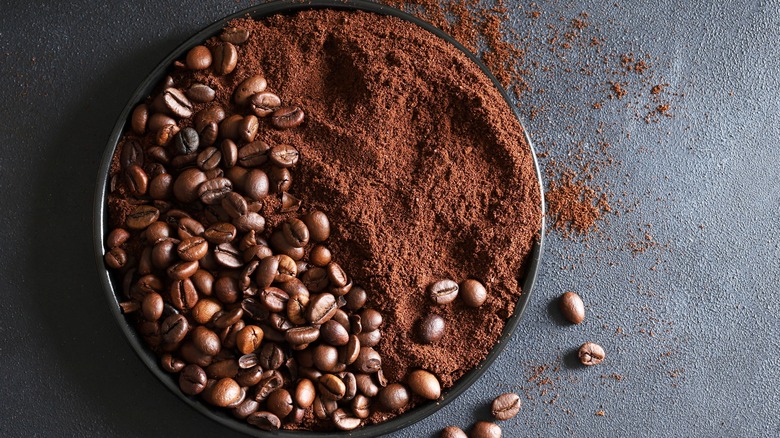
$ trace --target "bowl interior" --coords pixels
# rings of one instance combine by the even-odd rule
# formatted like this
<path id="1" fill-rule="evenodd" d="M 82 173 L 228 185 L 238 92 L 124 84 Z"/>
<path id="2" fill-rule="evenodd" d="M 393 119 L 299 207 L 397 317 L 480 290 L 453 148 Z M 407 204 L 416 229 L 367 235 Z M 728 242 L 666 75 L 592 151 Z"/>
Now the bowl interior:
<path id="1" fill-rule="evenodd" d="M 219 33 L 229 20 L 249 15 L 256 19 L 276 14 L 291 14 L 303 10 L 318 8 L 326 8 L 342 10 L 359 10 L 397 17 L 415 24 L 452 44 L 461 51 L 485 73 L 502 95 L 516 116 L 521 119 L 510 98 L 497 80 L 477 57 L 450 36 L 426 22 L 394 8 L 360 0 L 318 0 L 304 1 L 286 0 L 259 5 L 223 18 L 195 34 L 169 54 L 146 78 L 136 90 L 123 110 L 110 136 L 99 168 L 93 217 L 94 248 L 97 260 L 99 275 L 108 299 L 110 309 L 135 352 L 157 378 L 187 404 L 207 417 L 237 431 L 260 437 L 272 435 L 235 419 L 224 412 L 218 411 L 203 403 L 197 398 L 187 396 L 180 391 L 176 379 L 160 368 L 158 359 L 124 317 L 119 306 L 122 282 L 106 269 L 103 260 L 104 239 L 108 228 L 106 201 L 108 193 L 108 177 L 111 160 L 130 113 L 136 104 L 145 99 L 162 79 L 173 61 L 182 57 L 189 48 Z M 523 136 L 531 149 L 540 190 L 542 214 L 539 234 L 520 279 L 524 291 L 518 300 L 514 313 L 507 321 L 503 332 L 496 345 L 489 353 L 483 362 L 460 378 L 452 388 L 443 392 L 441 400 L 422 404 L 407 412 L 386 422 L 343 433 L 344 436 L 363 437 L 372 437 L 393 432 L 424 419 L 447 404 L 471 386 L 502 351 L 518 324 L 531 293 L 535 281 L 542 252 L 545 225 L 544 218 L 545 209 L 540 170 L 530 138 L 524 128 Z M 280 431 L 273 434 L 289 437 L 328 437 L 331 433 Z"/>

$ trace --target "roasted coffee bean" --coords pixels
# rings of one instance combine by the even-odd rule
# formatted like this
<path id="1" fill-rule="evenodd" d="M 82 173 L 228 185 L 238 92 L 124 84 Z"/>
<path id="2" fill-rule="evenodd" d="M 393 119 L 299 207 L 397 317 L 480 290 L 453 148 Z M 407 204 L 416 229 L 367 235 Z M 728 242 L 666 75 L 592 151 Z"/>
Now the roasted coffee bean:
<path id="1" fill-rule="evenodd" d="M 360 340 L 361 346 L 369 347 L 373 347 L 379 344 L 379 342 L 381 339 L 381 331 L 379 330 L 366 331 L 363 329 L 361 333 L 357 334 L 358 339 Z"/>
<path id="2" fill-rule="evenodd" d="M 242 166 L 247 167 L 255 167 L 260 166 L 267 162 L 269 158 L 268 152 L 273 148 L 262 140 L 257 140 L 243 146 L 239 149 L 237 155 L 237 163 Z"/>
<path id="3" fill-rule="evenodd" d="M 220 351 L 221 343 L 217 334 L 204 326 L 196 326 L 191 333 L 191 341 L 196 348 L 205 354 L 211 356 L 215 355 Z"/>
<path id="4" fill-rule="evenodd" d="M 227 407 L 237 401 L 241 396 L 241 388 L 236 381 L 231 378 L 222 378 L 215 383 L 210 389 L 204 392 L 204 400 L 218 407 Z"/>
<path id="5" fill-rule="evenodd" d="M 585 311 L 584 304 L 580 296 L 573 292 L 565 292 L 559 299 L 559 308 L 563 316 L 570 322 L 574 324 L 580 324 L 585 319 Z"/>
<path id="6" fill-rule="evenodd" d="M 371 403 L 369 398 L 362 394 L 357 394 L 353 399 L 351 404 L 351 408 L 352 412 L 357 418 L 364 419 L 368 418 L 370 414 L 370 407 Z"/>
<path id="7" fill-rule="evenodd" d="M 204 171 L 216 168 L 219 164 L 221 160 L 222 154 L 220 150 L 215 147 L 208 147 L 199 153 L 196 159 L 197 166 Z"/>
<path id="8" fill-rule="evenodd" d="M 250 31 L 246 29 L 235 27 L 226 27 L 220 37 L 220 39 L 225 42 L 228 42 L 233 44 L 238 45 L 242 44 L 247 41 L 250 35 Z"/>
<path id="9" fill-rule="evenodd" d="M 118 247 L 127 242 L 130 237 L 130 233 L 122 228 L 114 228 L 108 235 L 105 240 L 107 249 L 108 248 Z"/>
<path id="10" fill-rule="evenodd" d="M 205 84 L 199 83 L 195 83 L 189 87 L 186 92 L 186 96 L 192 101 L 200 103 L 207 103 L 212 101 L 216 98 L 216 93 L 214 89 Z"/>
<path id="11" fill-rule="evenodd" d="M 313 324 L 323 324 L 332 318 L 338 308 L 337 305 L 335 296 L 328 293 L 322 293 L 314 296 L 310 301 L 309 306 L 306 312 L 306 319 Z"/>
<path id="12" fill-rule="evenodd" d="M 199 269 L 199 265 L 197 261 L 185 262 L 184 261 L 175 264 L 169 267 L 166 272 L 169 277 L 173 280 L 183 280 L 188 279 Z"/>
<path id="13" fill-rule="evenodd" d="M 148 191 L 150 198 L 160 200 L 167 200 L 171 198 L 173 194 L 173 176 L 167 173 L 163 173 L 154 177 L 150 182 Z"/>
<path id="14" fill-rule="evenodd" d="M 171 229 L 169 225 L 165 222 L 161 221 L 156 221 L 147 227 L 144 232 L 144 236 L 146 239 L 147 243 L 157 243 L 164 239 L 168 239 L 171 235 Z"/>
<path id="15" fill-rule="evenodd" d="M 326 343 L 335 346 L 343 346 L 347 344 L 349 340 L 349 334 L 345 328 L 334 320 L 332 319 L 324 323 L 320 329 L 322 340 Z"/>
<path id="16" fill-rule="evenodd" d="M 294 398 L 297 405 L 303 409 L 307 409 L 313 404 L 316 394 L 315 386 L 311 380 L 304 378 L 298 382 L 296 388 Z"/>
<path id="17" fill-rule="evenodd" d="M 237 51 L 234 45 L 228 42 L 223 43 L 212 47 L 213 59 L 212 66 L 215 73 L 219 75 L 226 75 L 232 73 L 236 66 L 237 65 L 238 55 Z"/>
<path id="18" fill-rule="evenodd" d="M 253 212 L 248 212 L 247 214 L 234 219 L 233 223 L 240 232 L 246 232 L 251 231 L 262 232 L 265 227 L 265 218 L 257 213 Z"/>
<path id="19" fill-rule="evenodd" d="M 249 213 L 248 209 L 248 205 L 245 198 L 236 192 L 229 192 L 221 201 L 221 207 L 234 219 L 245 215 Z"/>
<path id="20" fill-rule="evenodd" d="M 300 107 L 294 106 L 287 106 L 276 109 L 271 116 L 271 121 L 273 126 L 279 129 L 289 129 L 297 127 L 303 123 L 305 117 L 304 112 Z"/>
<path id="21" fill-rule="evenodd" d="M 232 168 L 237 163 L 238 157 L 238 150 L 237 146 L 234 141 L 228 139 L 224 139 L 220 144 L 220 148 L 222 159 L 223 166 L 227 168 Z"/>
<path id="22" fill-rule="evenodd" d="M 160 269 L 165 269 L 176 263 L 177 258 L 176 255 L 176 247 L 180 241 L 170 238 L 166 238 L 157 241 L 152 248 L 151 257 L 151 261 L 154 267 Z"/>
<path id="23" fill-rule="evenodd" d="M 300 155 L 299 151 L 291 145 L 281 144 L 271 148 L 268 153 L 268 159 L 275 165 L 282 168 L 289 168 L 294 166 L 299 161 Z"/>
<path id="24" fill-rule="evenodd" d="M 250 110 L 258 117 L 266 117 L 272 114 L 275 110 L 281 106 L 281 101 L 278 96 L 270 92 L 260 92 L 251 96 L 249 100 Z"/>
<path id="25" fill-rule="evenodd" d="M 182 203 L 191 203 L 198 199 L 198 186 L 205 181 L 207 178 L 204 172 L 196 168 L 190 168 L 181 172 L 174 182 L 173 189 L 174 196 Z"/>
<path id="26" fill-rule="evenodd" d="M 267 86 L 267 82 L 265 78 L 260 75 L 256 75 L 248 78 L 238 85 L 235 90 L 233 95 L 233 99 L 236 104 L 240 106 L 243 106 L 247 104 L 252 96 L 265 90 Z"/>
<path id="27" fill-rule="evenodd" d="M 279 213 L 285 213 L 289 212 L 296 211 L 301 207 L 302 201 L 296 197 L 286 192 L 281 194 L 281 205 L 279 209 Z"/>
<path id="28" fill-rule="evenodd" d="M 242 300 L 241 307 L 248 316 L 256 321 L 263 321 L 267 320 L 270 314 L 265 308 L 259 301 L 252 297 L 247 297 Z"/>
<path id="29" fill-rule="evenodd" d="M 352 364 L 356 361 L 360 354 L 361 346 L 359 339 L 356 335 L 351 335 L 345 347 L 343 347 L 343 357 L 342 362 L 348 365 Z"/>
<path id="30" fill-rule="evenodd" d="M 259 359 L 256 353 L 251 353 L 249 354 L 245 354 L 240 357 L 237 362 L 239 369 L 248 369 L 258 365 L 259 363 Z M 271 344 L 266 344 L 269 345 Z"/>
<path id="31" fill-rule="evenodd" d="M 201 223 L 191 218 L 187 217 L 183 217 L 178 220 L 177 233 L 180 239 L 185 239 L 196 236 L 200 236 L 204 233 L 205 229 Z"/>
<path id="32" fill-rule="evenodd" d="M 394 411 L 399 411 L 408 405 L 410 400 L 410 395 L 407 389 L 402 384 L 396 383 L 391 383 L 381 390 L 378 394 L 378 400 L 380 404 L 385 410 L 393 412 Z"/>
<path id="33" fill-rule="evenodd" d="M 441 316 L 434 314 L 430 314 L 422 319 L 419 324 L 419 329 L 418 336 L 420 341 L 425 344 L 430 344 L 438 341 L 445 335 L 445 321 Z"/>
<path id="34" fill-rule="evenodd" d="M 245 142 L 249 142 L 254 141 L 258 131 L 259 127 L 259 122 L 256 116 L 252 115 L 248 115 L 242 119 L 238 126 L 238 136 L 241 140 Z"/>
<path id="35" fill-rule="evenodd" d="M 264 171 L 257 169 L 253 169 L 248 172 L 244 181 L 244 192 L 248 198 L 259 201 L 266 197 L 269 192 L 269 181 L 267 175 Z"/>
<path id="36" fill-rule="evenodd" d="M 513 417 L 520 411 L 522 404 L 520 397 L 515 393 L 504 393 L 494 399 L 491 406 L 491 413 L 495 419 L 504 421 Z"/>
<path id="37" fill-rule="evenodd" d="M 201 393 L 205 388 L 207 380 L 207 376 L 204 370 L 199 365 L 190 364 L 183 368 L 179 377 L 179 386 L 183 393 L 194 396 Z"/>
<path id="38" fill-rule="evenodd" d="M 258 359 L 261 366 L 267 370 L 277 370 L 284 364 L 285 358 L 284 351 L 275 343 L 266 342 L 261 349 L 259 358 Z"/>
<path id="39" fill-rule="evenodd" d="M 198 301 L 191 311 L 191 315 L 195 321 L 201 324 L 205 324 L 212 320 L 215 314 L 216 314 L 222 310 L 221 304 L 215 300 L 208 298 L 203 298 Z"/>
<path id="40" fill-rule="evenodd" d="M 278 260 L 277 271 L 276 269 L 274 280 L 275 282 L 282 283 L 295 279 L 297 275 L 297 265 L 293 259 L 286 255 L 282 254 L 276 256 Z"/>
<path id="41" fill-rule="evenodd" d="M 267 408 L 273 413 L 279 417 L 286 417 L 293 409 L 293 402 L 291 394 L 287 390 L 280 388 L 273 391 L 269 396 L 266 402 Z"/>
<path id="42" fill-rule="evenodd" d="M 328 286 L 329 281 L 326 269 L 314 267 L 309 269 L 301 276 L 301 280 L 308 290 L 314 292 L 318 292 L 323 290 Z"/>
<path id="43" fill-rule="evenodd" d="M 605 356 L 605 352 L 603 348 L 599 345 L 591 342 L 587 342 L 581 346 L 578 352 L 579 359 L 582 364 L 587 366 L 591 366 L 600 364 L 604 360 Z"/>
<path id="44" fill-rule="evenodd" d="M 305 313 L 309 298 L 307 295 L 298 295 L 289 299 L 286 304 L 286 312 L 289 320 L 294 324 L 306 324 Z"/>
<path id="45" fill-rule="evenodd" d="M 198 190 L 198 195 L 200 199 L 204 204 L 213 205 L 220 204 L 223 198 L 232 191 L 232 182 L 226 178 L 215 178 L 206 181 L 199 185 Z"/>
<path id="46" fill-rule="evenodd" d="M 230 304 L 238 302 L 241 297 L 242 289 L 239 284 L 239 280 L 232 276 L 222 276 L 217 279 L 214 285 L 214 295 L 222 303 Z"/>
<path id="47" fill-rule="evenodd" d="M 365 290 L 361 287 L 357 286 L 353 286 L 350 290 L 344 297 L 346 301 L 346 305 L 349 310 L 356 311 L 364 307 L 366 303 L 367 299 L 367 294 Z"/>
<path id="48" fill-rule="evenodd" d="M 148 345 L 154 348 L 160 345 L 162 341 L 161 337 L 160 326 L 159 322 L 153 321 L 143 321 L 138 324 L 138 332 L 144 339 Z"/>
<path id="49" fill-rule="evenodd" d="M 178 279 L 171 284 L 170 291 L 170 300 L 174 307 L 180 311 L 187 312 L 195 306 L 198 300 L 198 296 L 194 286 L 189 278 L 185 278 L 183 279 Z M 197 262 L 191 262 L 196 264 L 196 271 L 197 269 Z"/>
<path id="50" fill-rule="evenodd" d="M 449 426 L 443 429 L 439 437 L 442 438 L 468 438 L 465 432 L 461 429 L 455 426 Z"/>
<path id="51" fill-rule="evenodd" d="M 294 278 L 289 281 L 283 283 L 278 286 L 287 293 L 291 298 L 302 297 L 306 297 L 306 302 L 308 305 L 308 299 L 310 298 L 310 294 L 308 290 L 302 282 L 298 278 Z"/>
<path id="52" fill-rule="evenodd" d="M 304 248 L 300 247 L 294 247 L 287 242 L 281 230 L 276 230 L 271 236 L 269 240 L 269 245 L 278 253 L 286 255 L 294 260 L 301 260 L 305 254 Z"/>
<path id="53" fill-rule="evenodd" d="M 205 368 L 208 377 L 212 379 L 219 379 L 227 377 L 231 378 L 235 378 L 240 370 L 237 362 L 234 358 L 226 359 L 219 358 L 222 355 L 233 353 L 226 353 L 226 350 L 222 350 L 215 358 L 215 362 Z"/>
<path id="54" fill-rule="evenodd" d="M 170 344 L 176 344 L 182 341 L 189 331 L 189 324 L 186 318 L 182 315 L 175 314 L 167 317 L 162 323 L 160 327 L 160 333 L 164 342 Z"/>
<path id="55" fill-rule="evenodd" d="M 192 153 L 181 155 L 177 155 L 172 159 L 170 163 L 171 167 L 178 169 L 182 169 L 191 166 L 189 165 L 194 165 L 197 158 L 197 152 L 192 152 Z M 207 180 L 209 177 L 207 173 Z"/>
<path id="56" fill-rule="evenodd" d="M 439 398 L 441 394 L 441 388 L 438 380 L 434 374 L 424 370 L 415 370 L 410 372 L 407 378 L 407 382 L 412 391 L 416 394 L 426 399 L 435 400 Z"/>
<path id="57" fill-rule="evenodd" d="M 428 288 L 429 297 L 435 304 L 448 304 L 452 302 L 457 298 L 459 291 L 458 285 L 453 281 L 448 279 L 444 279 L 432 283 Z"/>
<path id="58" fill-rule="evenodd" d="M 356 429 L 361 423 L 361 419 L 356 417 L 352 416 L 343 409 L 337 409 L 332 415 L 332 419 L 333 423 L 338 429 L 347 431 Z"/>
<path id="59" fill-rule="evenodd" d="M 320 335 L 320 331 L 318 328 L 311 326 L 305 326 L 303 327 L 297 327 L 291 328 L 285 332 L 285 340 L 290 344 L 296 346 L 309 344 L 317 340 Z"/>
<path id="60" fill-rule="evenodd" d="M 180 130 L 179 126 L 175 125 L 166 125 L 159 129 L 156 133 L 154 139 L 155 144 L 159 146 L 168 146 Z M 171 163 L 176 167 L 181 167 L 176 165 L 176 163 Z"/>
<path id="61" fill-rule="evenodd" d="M 239 127 L 244 118 L 241 114 L 234 114 L 222 120 L 219 124 L 218 129 L 219 135 L 223 138 L 234 140 L 238 141 L 239 137 Z"/>
<path id="62" fill-rule="evenodd" d="M 465 304 L 470 307 L 479 307 L 487 300 L 487 292 L 484 286 L 479 282 L 469 278 L 460 284 L 460 290 L 459 294 L 464 303 Z"/>
<path id="63" fill-rule="evenodd" d="M 374 309 L 367 309 L 360 313 L 363 331 L 372 331 L 378 329 L 382 325 L 383 321 L 382 315 Z"/>
<path id="64" fill-rule="evenodd" d="M 238 332 L 236 339 L 236 345 L 239 351 L 243 354 L 249 354 L 260 348 L 263 338 L 264 333 L 260 327 L 253 325 L 248 325 Z"/>
<path id="65" fill-rule="evenodd" d="M 167 126 L 176 126 L 176 121 L 171 117 L 161 113 L 155 113 L 149 117 L 147 129 L 152 133 L 157 133 L 162 129 Z"/>
<path id="66" fill-rule="evenodd" d="M 274 431 L 278 430 L 281 426 L 281 421 L 277 416 L 270 412 L 263 411 L 259 411 L 252 414 L 247 417 L 246 420 L 249 424 L 259 428 L 259 429 L 269 431 Z"/>
<path id="67" fill-rule="evenodd" d="M 145 296 L 141 305 L 142 314 L 147 321 L 157 321 L 162 315 L 164 307 L 164 302 L 162 296 L 154 291 Z"/>
<path id="68" fill-rule="evenodd" d="M 222 106 L 214 104 L 216 105 L 211 105 L 197 112 L 193 118 L 193 126 L 197 132 L 203 135 L 203 131 L 211 124 L 218 124 L 224 120 L 227 114 Z"/>
<path id="69" fill-rule="evenodd" d="M 367 397 L 372 398 L 376 396 L 379 392 L 380 388 L 375 384 L 371 375 L 367 374 L 356 374 L 355 377 L 358 391 Z"/>
<path id="70" fill-rule="evenodd" d="M 160 146 L 151 146 L 146 150 L 146 154 L 155 162 L 146 164 L 150 167 L 146 169 L 150 177 L 153 177 L 166 172 L 157 172 L 164 169 L 163 165 L 169 164 L 171 155 L 169 153 L 168 149 Z"/>
<path id="71" fill-rule="evenodd" d="M 122 169 L 127 169 L 134 165 L 141 167 L 144 165 L 144 150 L 140 143 L 136 140 L 132 139 L 124 142 L 122 146 L 122 151 L 120 157 L 120 162 Z"/>
<path id="72" fill-rule="evenodd" d="M 270 286 L 273 282 L 278 274 L 279 260 L 277 256 L 265 257 L 261 260 L 255 275 L 255 281 L 260 288 L 265 288 Z"/>
<path id="73" fill-rule="evenodd" d="M 497 425 L 493 423 L 483 421 L 479 421 L 474 425 L 469 434 L 470 438 L 501 438 L 502 434 L 501 428 Z"/>
<path id="74" fill-rule="evenodd" d="M 234 225 L 224 222 L 219 222 L 209 226 L 203 233 L 203 237 L 209 242 L 215 244 L 219 244 L 231 242 L 234 240 L 237 235 L 237 231 Z"/>
<path id="75" fill-rule="evenodd" d="M 343 381 L 338 376 L 331 374 L 325 374 L 318 380 L 318 388 L 320 396 L 328 400 L 341 400 L 346 392 L 346 388 Z"/>
<path id="76" fill-rule="evenodd" d="M 267 287 L 260 293 L 259 300 L 271 313 L 279 313 L 285 310 L 287 301 L 289 300 L 289 296 L 285 292 L 278 288 L 274 287 Z"/>
<path id="77" fill-rule="evenodd" d="M 280 372 L 275 370 L 268 370 L 263 373 L 263 376 L 257 386 L 255 396 L 255 400 L 260 401 L 264 401 L 275 389 L 282 387 L 284 381 Z"/>
<path id="78" fill-rule="evenodd" d="M 243 387 L 248 387 L 253 386 L 257 384 L 262 380 L 263 372 L 261 366 L 257 365 L 247 369 L 243 369 L 239 371 L 235 378 L 236 382 Z"/>
<path id="79" fill-rule="evenodd" d="M 229 327 L 233 327 L 237 325 L 243 315 L 243 309 L 239 307 L 226 312 L 220 313 L 215 314 L 213 318 L 213 323 L 215 327 L 222 329 Z M 242 326 L 235 329 L 236 333 L 245 327 L 243 324 Z"/>
<path id="80" fill-rule="evenodd" d="M 357 392 L 357 388 L 356 379 L 354 374 L 350 372 L 340 372 L 338 375 L 340 379 L 344 382 L 346 389 L 345 394 L 341 401 L 350 401 L 356 396 Z"/>
<path id="81" fill-rule="evenodd" d="M 166 353 L 161 356 L 160 362 L 161 366 L 166 372 L 171 373 L 177 373 L 181 371 L 186 365 L 183 361 L 174 357 L 171 353 Z"/>
<path id="82" fill-rule="evenodd" d="M 358 370 L 364 373 L 376 373 L 381 367 L 381 357 L 372 347 L 361 347 L 358 357 L 354 364 Z"/>
<path id="83" fill-rule="evenodd" d="M 259 403 L 252 399 L 247 398 L 232 410 L 234 417 L 242 420 L 247 418 L 250 415 L 258 410 L 260 406 Z"/>
<path id="84" fill-rule="evenodd" d="M 209 68 L 212 63 L 212 55 L 209 49 L 206 46 L 198 45 L 189 50 L 186 56 L 186 67 L 192 70 L 203 70 Z"/>
<path id="85" fill-rule="evenodd" d="M 182 118 L 190 118 L 193 114 L 193 105 L 182 91 L 176 88 L 167 88 L 163 93 L 163 99 L 167 112 L 172 115 Z"/>
<path id="86" fill-rule="evenodd" d="M 263 245 L 255 245 L 248 248 L 243 252 L 244 261 L 248 263 L 251 261 L 259 261 L 264 259 L 264 258 L 272 256 L 273 254 L 272 250 L 268 247 Z M 253 269 L 253 274 L 257 270 Z"/>
<path id="87" fill-rule="evenodd" d="M 105 254 L 104 259 L 107 266 L 114 269 L 120 269 L 126 265 L 128 261 L 128 257 L 126 252 L 122 248 L 115 247 Z"/>
<path id="88" fill-rule="evenodd" d="M 180 259 L 187 261 L 192 261 L 199 260 L 205 256 L 208 250 L 208 242 L 203 237 L 195 236 L 183 240 L 177 247 L 177 253 Z"/>
<path id="89" fill-rule="evenodd" d="M 132 113 L 130 120 L 130 124 L 132 129 L 136 134 L 141 135 L 145 135 L 149 114 L 149 109 L 147 105 L 143 104 L 139 104 L 139 105 L 135 107 Z"/>
<path id="90" fill-rule="evenodd" d="M 327 217 L 322 211 L 314 211 L 304 215 L 301 219 L 306 225 L 309 231 L 311 240 L 315 242 L 322 242 L 328 239 L 330 232 L 330 225 Z"/>
<path id="91" fill-rule="evenodd" d="M 243 260 L 240 251 L 230 242 L 217 245 L 213 252 L 218 263 L 223 266 L 229 268 L 240 268 L 243 264 Z"/>
<path id="92" fill-rule="evenodd" d="M 158 219 L 160 214 L 159 210 L 157 208 L 147 205 L 140 205 L 135 208 L 133 212 L 127 215 L 126 222 L 127 227 L 134 230 L 140 230 L 145 228 Z"/>
<path id="93" fill-rule="evenodd" d="M 290 169 L 273 166 L 268 170 L 269 181 L 271 190 L 276 193 L 283 193 L 288 191 L 292 186 L 292 176 L 289 170 Z"/>
<path id="94" fill-rule="evenodd" d="M 125 185 L 131 195 L 138 197 L 144 196 L 147 192 L 149 180 L 148 176 L 144 170 L 138 165 L 130 165 L 126 170 L 124 179 Z"/>
<path id="95" fill-rule="evenodd" d="M 324 372 L 340 372 L 345 368 L 345 364 L 339 362 L 339 353 L 336 347 L 321 344 L 321 345 L 316 346 L 313 352 L 313 360 L 316 368 Z"/>
<path id="96" fill-rule="evenodd" d="M 211 364 L 213 360 L 213 357 L 205 354 L 199 350 L 190 342 L 184 342 L 181 346 L 179 350 L 179 354 L 184 361 L 188 363 L 197 365 L 201 367 L 205 367 Z"/>

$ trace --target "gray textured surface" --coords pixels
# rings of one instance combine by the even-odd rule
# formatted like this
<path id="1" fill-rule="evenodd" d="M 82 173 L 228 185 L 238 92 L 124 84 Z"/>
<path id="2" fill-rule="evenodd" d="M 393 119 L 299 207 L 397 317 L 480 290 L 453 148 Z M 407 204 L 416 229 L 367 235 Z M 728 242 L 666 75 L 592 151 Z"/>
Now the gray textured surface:
<path id="1" fill-rule="evenodd" d="M 601 234 L 581 242 L 550 233 L 538 287 L 512 343 L 481 380 L 462 397 L 432 417 L 396 435 L 403 437 L 431 436 L 449 423 L 466 427 L 486 414 L 487 403 L 500 392 L 518 389 L 526 398 L 521 415 L 501 425 L 508 436 L 780 436 L 780 374 L 778 314 L 780 207 L 778 139 L 780 135 L 779 49 L 780 7 L 776 2 L 731 2 L 724 6 L 665 1 L 607 4 L 596 2 L 540 2 L 542 23 L 589 12 L 590 31 L 606 36 L 603 53 L 651 54 L 653 80 L 670 84 L 664 97 L 675 116 L 648 124 L 641 120 L 648 97 L 631 94 L 647 86 L 635 77 L 627 78 L 630 95 L 617 102 L 605 98 L 608 88 L 603 77 L 540 72 L 529 78 L 532 87 L 546 92 L 526 94 L 522 103 L 545 108 L 528 124 L 541 150 L 563 158 L 577 141 L 591 148 L 599 138 L 613 143 L 608 154 L 617 161 L 595 176 L 628 205 L 602 225 Z M 91 246 L 90 216 L 94 179 L 103 145 L 122 107 L 139 82 L 168 51 L 203 26 L 250 4 L 212 1 L 160 5 L 150 1 L 102 6 L 81 0 L 67 6 L 12 2 L 0 13 L 0 117 L 0 198 L 2 205 L 0 264 L 3 298 L 0 302 L 0 395 L 0 436 L 235 436 L 186 407 L 162 387 L 134 355 L 109 314 L 96 277 Z M 582 293 L 590 314 L 582 327 L 561 326 L 550 306 L 551 300 L 568 289 Z M 606 363 L 591 370 L 572 366 L 571 351 L 586 339 L 601 343 L 609 353 Z M 544 26 L 528 26 L 525 11 L 511 7 L 516 30 L 538 36 L 548 33 Z M 575 47 L 567 52 L 571 61 L 601 61 L 591 49 Z M 648 230 L 658 245 L 636 254 L 631 251 Z M 543 45 L 529 45 L 528 58 L 546 60 L 553 56 Z M 602 111 L 580 109 L 604 100 Z M 603 121 L 603 133 L 593 128 Z"/>

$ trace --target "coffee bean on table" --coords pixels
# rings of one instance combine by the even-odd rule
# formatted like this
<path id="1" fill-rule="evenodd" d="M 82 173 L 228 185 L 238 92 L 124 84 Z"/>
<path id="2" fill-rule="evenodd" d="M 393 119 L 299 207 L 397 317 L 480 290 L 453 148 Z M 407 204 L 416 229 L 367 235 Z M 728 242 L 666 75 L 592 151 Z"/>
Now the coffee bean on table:
<path id="1" fill-rule="evenodd" d="M 482 421 L 478 421 L 473 427 L 469 435 L 470 438 L 501 438 L 502 434 L 501 428 L 497 425 L 493 423 Z"/>
<path id="2" fill-rule="evenodd" d="M 415 370 L 408 374 L 407 382 L 412 391 L 416 394 L 428 400 L 435 400 L 439 398 L 441 394 L 441 388 L 438 380 L 434 374 L 424 370 Z"/>
<path id="3" fill-rule="evenodd" d="M 468 438 L 465 432 L 461 429 L 455 426 L 449 426 L 443 429 L 439 437 L 442 438 Z"/>
<path id="4" fill-rule="evenodd" d="M 559 299 L 559 308 L 563 316 L 570 322 L 574 324 L 579 324 L 584 321 L 585 313 L 584 303 L 579 295 L 573 292 L 565 292 Z"/>
<path id="5" fill-rule="evenodd" d="M 378 400 L 382 407 L 387 410 L 392 412 L 401 410 L 409 404 L 410 400 L 410 395 L 407 389 L 402 384 L 396 383 L 391 383 L 381 390 L 378 394 Z"/>
<path id="6" fill-rule="evenodd" d="M 484 286 L 476 280 L 469 279 L 461 282 L 459 289 L 459 295 L 464 303 L 465 304 L 470 307 L 480 307 L 487 300 L 487 292 Z"/>
<path id="7" fill-rule="evenodd" d="M 432 283 L 428 288 L 429 298 L 437 304 L 448 304 L 453 302 L 457 298 L 459 291 L 458 284 L 449 279 L 444 279 Z"/>
<path id="8" fill-rule="evenodd" d="M 196 395 L 201 393 L 205 388 L 207 380 L 206 372 L 198 365 L 191 364 L 184 367 L 179 377 L 179 385 L 182 392 L 188 395 Z"/>
<path id="9" fill-rule="evenodd" d="M 296 106 L 288 106 L 276 109 L 271 116 L 271 121 L 274 127 L 281 129 L 289 129 L 297 127 L 303 123 L 305 116 L 303 110 Z"/>
<path id="10" fill-rule="evenodd" d="M 504 393 L 494 399 L 491 406 L 491 413 L 493 417 L 499 420 L 507 420 L 515 416 L 520 411 L 522 404 L 521 400 L 518 394 L 514 393 Z"/>
<path id="11" fill-rule="evenodd" d="M 422 319 L 419 324 L 419 339 L 425 344 L 430 344 L 439 341 L 444 336 L 446 324 L 444 320 L 441 316 L 434 314 L 430 314 Z"/>
<path id="12" fill-rule="evenodd" d="M 232 73 L 237 64 L 238 57 L 238 53 L 234 45 L 228 42 L 223 43 L 212 47 L 213 59 L 212 66 L 216 74 L 221 75 L 226 75 Z"/>
<path id="13" fill-rule="evenodd" d="M 578 356 L 582 364 L 587 366 L 591 366 L 600 364 L 604 360 L 605 356 L 605 352 L 603 348 L 599 345 L 591 342 L 587 342 L 581 346 L 578 352 Z"/>

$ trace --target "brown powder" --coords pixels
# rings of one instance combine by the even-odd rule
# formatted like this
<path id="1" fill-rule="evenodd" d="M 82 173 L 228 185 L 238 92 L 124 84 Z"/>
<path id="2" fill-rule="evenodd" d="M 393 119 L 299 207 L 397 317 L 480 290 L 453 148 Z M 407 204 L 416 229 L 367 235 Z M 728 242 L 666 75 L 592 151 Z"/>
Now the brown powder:
<path id="1" fill-rule="evenodd" d="M 610 208 L 604 195 L 599 193 L 584 182 L 576 179 L 575 173 L 569 170 L 565 172 L 559 180 L 551 180 L 546 195 L 548 214 L 553 221 L 552 227 L 568 235 L 572 230 L 579 234 L 588 233 L 596 227 L 597 223 Z"/>

